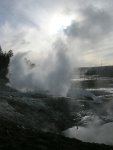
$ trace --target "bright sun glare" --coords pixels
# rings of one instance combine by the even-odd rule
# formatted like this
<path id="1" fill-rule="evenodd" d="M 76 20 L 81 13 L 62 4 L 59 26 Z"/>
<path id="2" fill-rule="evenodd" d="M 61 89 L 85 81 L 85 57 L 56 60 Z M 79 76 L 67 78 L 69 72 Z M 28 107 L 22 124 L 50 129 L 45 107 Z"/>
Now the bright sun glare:
<path id="1" fill-rule="evenodd" d="M 55 34 L 59 32 L 60 31 L 61 31 L 71 24 L 71 23 L 74 18 L 74 16 L 70 16 L 61 14 L 56 14 L 55 16 L 54 14 L 50 20 L 49 25 L 49 31 L 51 34 Z"/>

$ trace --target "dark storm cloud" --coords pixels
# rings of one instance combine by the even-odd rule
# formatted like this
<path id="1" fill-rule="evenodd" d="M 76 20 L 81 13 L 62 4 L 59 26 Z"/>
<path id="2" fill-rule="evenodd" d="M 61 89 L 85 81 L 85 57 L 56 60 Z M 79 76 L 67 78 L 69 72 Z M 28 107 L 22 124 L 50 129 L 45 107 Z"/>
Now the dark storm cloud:
<path id="1" fill-rule="evenodd" d="M 91 42 L 99 42 L 104 38 L 105 38 L 111 34 L 113 29 L 113 17 L 112 13 L 104 9 L 99 9 L 95 7 L 91 6 L 93 7 L 89 7 L 81 11 L 81 13 L 83 16 L 83 20 L 79 22 L 75 21 L 73 21 L 71 25 L 64 30 L 64 33 L 70 38 L 80 39 Z"/>

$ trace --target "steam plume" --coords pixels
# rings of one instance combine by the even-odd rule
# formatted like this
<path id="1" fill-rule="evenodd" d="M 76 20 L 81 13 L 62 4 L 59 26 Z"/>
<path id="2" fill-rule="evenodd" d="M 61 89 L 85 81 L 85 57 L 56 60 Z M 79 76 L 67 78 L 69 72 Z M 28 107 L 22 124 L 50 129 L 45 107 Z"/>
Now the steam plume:
<path id="1" fill-rule="evenodd" d="M 68 55 L 68 51 L 65 44 L 60 40 L 58 40 L 58 41 L 54 43 L 52 47 L 53 49 L 52 51 L 48 53 L 46 57 L 39 57 L 35 60 L 35 64 L 31 57 L 31 63 L 30 60 L 27 60 L 28 55 L 31 55 L 28 53 L 18 53 L 11 59 L 9 67 L 9 74 L 8 74 L 10 82 L 10 86 L 17 89 L 17 90 L 24 91 L 25 91 L 46 92 L 47 90 L 50 94 L 57 95 L 61 95 L 65 96 L 68 90 L 70 84 L 70 80 L 72 73 L 72 67 L 71 62 Z"/>

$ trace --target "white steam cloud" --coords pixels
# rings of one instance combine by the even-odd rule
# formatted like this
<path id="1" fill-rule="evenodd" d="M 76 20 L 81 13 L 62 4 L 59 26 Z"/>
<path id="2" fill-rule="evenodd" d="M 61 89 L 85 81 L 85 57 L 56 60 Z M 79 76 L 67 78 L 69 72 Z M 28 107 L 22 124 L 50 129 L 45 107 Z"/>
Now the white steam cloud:
<path id="1" fill-rule="evenodd" d="M 86 127 L 73 127 L 65 131 L 64 132 L 63 134 L 68 137 L 72 138 L 76 138 L 81 140 L 85 142 L 96 143 L 104 144 L 109 145 L 113 145 L 113 132 L 112 134 L 113 126 L 113 122 L 108 123 L 101 125 L 101 121 L 102 122 L 98 117 L 94 117 L 94 120 L 90 121 Z"/>
<path id="2" fill-rule="evenodd" d="M 18 53 L 14 56 L 12 58 L 10 62 L 9 68 L 9 72 L 8 76 L 10 81 L 10 86 L 18 90 L 23 91 L 45 92 L 49 92 L 50 94 L 57 95 L 61 95 L 66 96 L 68 89 L 70 85 L 70 81 L 72 73 L 72 65 L 68 55 L 68 51 L 65 44 L 60 40 L 59 40 L 52 46 L 53 50 L 49 52 L 48 53 L 46 56 L 43 56 L 43 55 L 40 57 L 37 56 L 37 60 L 33 60 L 33 58 L 29 58 L 30 53 Z"/>

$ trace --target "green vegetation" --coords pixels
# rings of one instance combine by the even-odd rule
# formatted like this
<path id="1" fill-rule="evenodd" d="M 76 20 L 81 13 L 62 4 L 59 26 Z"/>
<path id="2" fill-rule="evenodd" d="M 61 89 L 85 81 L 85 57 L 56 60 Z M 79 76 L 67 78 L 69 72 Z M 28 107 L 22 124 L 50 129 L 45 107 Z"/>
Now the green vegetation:
<path id="1" fill-rule="evenodd" d="M 12 50 L 7 51 L 9 52 L 4 52 L 1 47 L 0 45 L 0 78 L 4 78 L 5 76 L 5 79 L 8 71 L 8 67 L 10 60 L 10 59 L 13 55 L 13 54 Z"/>

